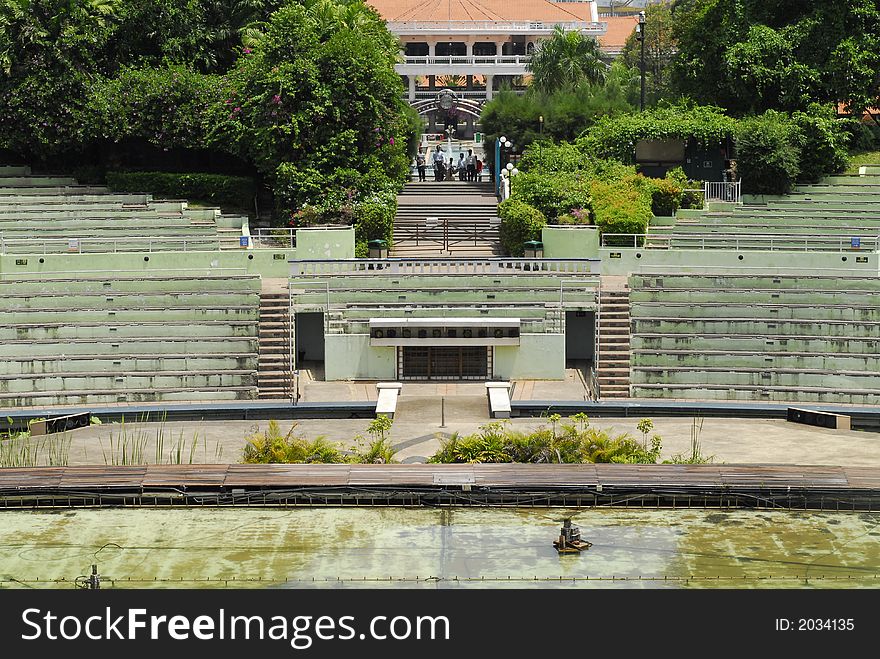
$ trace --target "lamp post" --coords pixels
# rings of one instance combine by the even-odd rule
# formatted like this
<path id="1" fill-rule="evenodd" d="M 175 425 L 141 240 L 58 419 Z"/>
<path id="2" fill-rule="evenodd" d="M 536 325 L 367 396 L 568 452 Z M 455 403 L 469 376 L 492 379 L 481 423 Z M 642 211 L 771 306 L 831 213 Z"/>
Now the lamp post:
<path id="1" fill-rule="evenodd" d="M 542 147 L 543 129 L 544 119 L 543 115 L 539 115 L 539 139 L 538 143 L 539 149 L 539 159 L 542 155 Z"/>
<path id="2" fill-rule="evenodd" d="M 644 111 L 645 101 L 645 34 L 646 16 L 644 11 L 640 11 L 638 20 L 637 31 L 638 36 L 637 38 L 640 43 L 640 82 L 641 86 L 640 93 L 640 111 Z"/>
<path id="3" fill-rule="evenodd" d="M 505 160 L 504 155 L 504 151 L 505 149 L 509 151 L 513 146 L 512 142 L 502 135 L 496 142 L 495 159 L 496 191 L 496 195 L 500 197 L 501 195 L 501 185 L 502 161 Z"/>

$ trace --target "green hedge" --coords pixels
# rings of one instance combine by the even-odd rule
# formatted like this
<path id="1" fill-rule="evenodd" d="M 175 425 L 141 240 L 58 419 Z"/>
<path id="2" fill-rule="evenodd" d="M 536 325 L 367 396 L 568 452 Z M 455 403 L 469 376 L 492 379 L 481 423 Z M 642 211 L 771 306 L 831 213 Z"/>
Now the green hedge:
<path id="1" fill-rule="evenodd" d="M 377 202 L 372 203 L 368 202 L 358 205 L 354 212 L 355 216 L 355 241 L 356 257 L 361 258 L 368 256 L 368 241 L 376 239 L 385 240 L 390 250 L 393 243 L 393 225 L 396 212 L 396 203 L 392 204 Z"/>
<path id="2" fill-rule="evenodd" d="M 848 163 L 848 145 L 851 139 L 845 121 L 838 120 L 835 107 L 812 104 L 806 112 L 795 112 L 792 116 L 792 121 L 800 131 L 802 142 L 799 162 L 800 170 L 799 181 L 817 182 L 827 175 L 844 172 Z"/>
<path id="3" fill-rule="evenodd" d="M 514 198 L 536 208 L 549 220 L 554 220 L 559 217 L 570 213 L 576 209 L 590 210 L 591 204 L 588 178 L 585 172 L 569 173 L 557 173 L 550 175 L 543 173 L 523 172 L 512 179 L 511 193 Z"/>
<path id="4" fill-rule="evenodd" d="M 596 225 L 603 234 L 645 234 L 652 216 L 651 205 L 652 186 L 650 181 L 641 175 L 611 182 L 595 180 L 591 182 L 591 190 Z"/>
<path id="5" fill-rule="evenodd" d="M 106 172 L 107 185 L 115 192 L 148 193 L 158 198 L 194 200 L 243 209 L 253 208 L 256 189 L 254 180 L 247 177 L 230 176 L 204 173 L 192 173 L 186 174 L 159 172 Z"/>
<path id="6" fill-rule="evenodd" d="M 537 209 L 524 202 L 513 199 L 509 199 L 498 205 L 498 214 L 502 221 L 500 229 L 500 238 L 506 253 L 512 256 L 522 256 L 524 252 L 524 242 L 532 240 L 541 240 L 541 230 L 546 224 L 546 217 Z"/>
<path id="7" fill-rule="evenodd" d="M 772 194 L 777 195 L 789 193 L 801 171 L 800 162 L 801 149 L 804 144 L 803 134 L 786 114 L 770 110 L 761 115 L 747 117 L 738 122 L 736 134 L 737 156 L 736 160 L 738 177 L 742 180 L 743 192 L 751 194 Z"/>

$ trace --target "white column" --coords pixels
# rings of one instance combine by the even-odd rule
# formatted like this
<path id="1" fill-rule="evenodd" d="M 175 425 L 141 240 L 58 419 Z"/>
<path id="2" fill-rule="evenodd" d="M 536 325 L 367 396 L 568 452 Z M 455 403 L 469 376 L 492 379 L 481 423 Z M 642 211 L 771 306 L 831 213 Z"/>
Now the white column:
<path id="1" fill-rule="evenodd" d="M 594 0 L 590 4 L 590 8 L 591 22 L 595 23 L 599 21 L 597 4 L 598 3 Z"/>
<path id="2" fill-rule="evenodd" d="M 501 42 L 496 42 L 496 52 L 497 56 L 498 56 L 502 55 L 503 47 L 504 43 L 507 43 L 503 41 Z"/>
<path id="3" fill-rule="evenodd" d="M 469 57 L 469 58 L 473 56 L 473 45 L 475 45 L 471 42 L 467 42 L 465 43 L 466 47 L 466 56 Z"/>
<path id="4" fill-rule="evenodd" d="M 408 80 L 409 102 L 414 103 L 416 99 L 416 79 L 414 75 L 409 75 Z"/>
<path id="5" fill-rule="evenodd" d="M 493 85 L 494 75 L 488 73 L 485 77 L 486 83 L 486 97 L 487 101 L 491 101 L 493 97 Z"/>
<path id="6" fill-rule="evenodd" d="M 436 56 L 436 42 L 430 42 L 429 40 L 428 45 L 429 51 L 428 55 L 431 59 L 432 58 Z"/>

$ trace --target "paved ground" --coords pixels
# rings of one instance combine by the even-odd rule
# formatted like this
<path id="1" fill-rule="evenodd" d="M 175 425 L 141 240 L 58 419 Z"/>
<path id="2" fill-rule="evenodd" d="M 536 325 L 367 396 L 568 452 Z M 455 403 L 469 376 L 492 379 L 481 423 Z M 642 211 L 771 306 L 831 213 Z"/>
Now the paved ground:
<path id="1" fill-rule="evenodd" d="M 715 462 L 738 463 L 772 463 L 880 466 L 880 434 L 852 431 L 835 431 L 792 424 L 781 420 L 744 420 L 711 418 L 704 420 L 699 436 L 703 454 L 714 456 Z M 179 422 L 164 424 L 104 424 L 70 432 L 69 465 L 112 463 L 111 453 L 120 456 L 120 445 L 129 455 L 137 449 L 149 462 L 154 462 L 161 441 L 162 462 L 168 462 L 179 446 L 183 462 L 188 462 L 195 439 L 193 462 L 237 462 L 249 432 L 266 429 L 267 421 L 224 421 L 220 422 Z M 445 398 L 445 425 L 441 425 L 440 400 L 414 397 L 401 401 L 400 414 L 390 433 L 401 462 L 422 462 L 436 451 L 442 438 L 454 432 L 469 433 L 477 431 L 488 419 L 472 420 L 484 403 L 470 397 Z M 351 446 L 356 435 L 366 435 L 367 419 L 346 419 L 342 420 L 303 420 L 296 422 L 296 432 L 312 438 L 322 435 L 345 448 Z M 689 451 L 693 420 L 688 418 L 654 418 L 655 432 L 663 438 L 663 459 Z M 638 418 L 595 418 L 591 422 L 594 426 L 640 436 L 636 428 Z M 511 427 L 525 430 L 543 424 L 544 419 L 518 418 L 508 421 Z M 289 430 L 293 422 L 281 422 L 283 430 Z M 34 438 L 33 442 L 47 441 Z"/>

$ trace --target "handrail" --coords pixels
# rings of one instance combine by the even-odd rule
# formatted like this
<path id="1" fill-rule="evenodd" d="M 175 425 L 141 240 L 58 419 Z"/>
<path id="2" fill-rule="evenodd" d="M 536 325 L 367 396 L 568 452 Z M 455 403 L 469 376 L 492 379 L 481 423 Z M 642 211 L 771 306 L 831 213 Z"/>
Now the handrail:
<path id="1" fill-rule="evenodd" d="M 531 61 L 532 55 L 444 55 L 436 56 L 424 55 L 422 56 L 403 56 L 398 63 L 408 65 L 479 65 L 483 64 L 506 65 L 527 66 Z"/>
<path id="2" fill-rule="evenodd" d="M 705 181 L 703 190 L 705 201 L 723 201 L 728 202 L 741 203 L 742 199 L 741 194 L 741 181 L 737 181 L 733 182 L 729 181 L 715 182 Z"/>
<path id="3" fill-rule="evenodd" d="M 605 234 L 601 236 L 600 246 L 604 248 L 623 249 L 668 249 L 672 248 L 705 250 L 714 249 L 769 251 L 792 251 L 855 252 L 872 253 L 880 251 L 880 235 L 868 236 L 802 236 L 794 234 L 784 235 L 725 233 L 694 233 L 648 234 Z"/>
<path id="4" fill-rule="evenodd" d="M 74 236 L 57 238 L 6 238 L 0 233 L 0 254 L 22 254 L 99 253 L 174 251 L 204 251 L 208 249 L 221 249 L 223 238 L 218 234 L 201 236 L 197 235 L 145 237 L 141 236 L 121 237 L 78 237 Z M 28 247 L 33 246 L 37 251 L 18 252 L 10 252 L 10 247 Z M 48 251 L 53 245 L 63 249 Z M 175 249 L 167 250 L 168 245 L 176 245 Z"/>
<path id="5" fill-rule="evenodd" d="M 248 275 L 247 268 L 241 267 L 214 267 L 210 268 L 163 268 L 139 270 L 121 270 L 117 269 L 107 270 L 80 270 L 9 272 L 0 272 L 0 279 L 10 279 L 19 280 L 28 279 L 43 280 L 52 275 L 59 275 L 66 279 L 82 275 L 110 275 L 114 276 L 130 274 L 144 276 L 164 275 L 173 276 L 173 274 L 179 274 L 187 276 L 198 276 L 197 273 L 208 271 L 212 274 L 222 274 L 226 275 L 239 274 Z"/>

